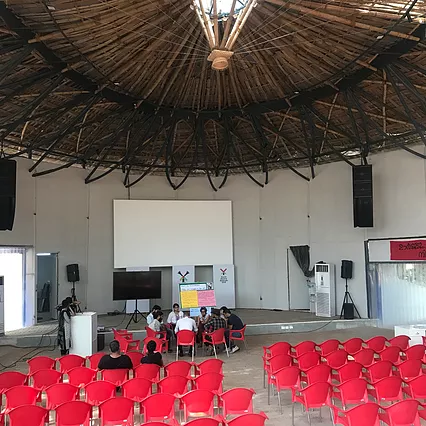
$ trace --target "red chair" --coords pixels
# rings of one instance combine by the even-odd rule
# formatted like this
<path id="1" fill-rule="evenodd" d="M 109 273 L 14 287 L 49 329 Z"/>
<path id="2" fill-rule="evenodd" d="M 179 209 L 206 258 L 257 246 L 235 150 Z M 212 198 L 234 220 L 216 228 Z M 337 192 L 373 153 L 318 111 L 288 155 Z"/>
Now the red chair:
<path id="1" fill-rule="evenodd" d="M 160 380 L 157 384 L 157 392 L 161 393 L 165 393 L 173 395 L 179 398 L 188 391 L 188 381 L 189 381 L 187 377 L 179 376 L 168 376 Z"/>
<path id="2" fill-rule="evenodd" d="M 392 362 L 394 364 L 398 364 L 401 362 L 400 353 L 401 350 L 399 346 L 390 346 L 383 350 L 379 355 L 381 360 L 388 361 Z"/>
<path id="3" fill-rule="evenodd" d="M 222 384 L 224 376 L 220 374 L 216 373 L 206 373 L 199 376 L 194 379 L 195 388 L 198 389 L 209 390 L 217 394 L 223 393 L 223 389 Z"/>
<path id="4" fill-rule="evenodd" d="M 381 421 L 382 421 L 390 426 L 408 426 L 406 425 L 420 426 L 419 407 L 419 401 L 408 399 L 403 401 L 396 403 L 388 407 L 382 408 L 383 412 L 379 413 L 379 417 Z"/>
<path id="5" fill-rule="evenodd" d="M 334 415 L 334 424 L 340 424 L 344 426 L 380 426 L 379 413 L 380 406 L 374 403 L 367 403 L 355 407 L 350 409 L 351 410 L 344 411 L 339 408 L 334 406 L 332 407 Z"/>
<path id="6" fill-rule="evenodd" d="M 195 415 L 199 416 L 203 415 L 207 417 L 213 417 L 214 413 L 214 393 L 208 390 L 201 390 L 197 389 L 199 390 L 194 390 L 187 393 L 181 397 L 181 401 L 183 405 L 183 412 L 184 422 L 186 422 L 188 418 L 195 414 Z"/>
<path id="7" fill-rule="evenodd" d="M 6 372 L 0 373 L 0 394 L 4 393 L 6 390 L 11 388 L 15 386 L 21 386 L 26 384 L 28 377 L 27 375 L 20 372 L 13 371 L 10 371 Z"/>
<path id="8" fill-rule="evenodd" d="M 422 361 L 417 359 L 408 359 L 397 366 L 397 370 L 396 370 L 395 374 L 405 381 L 409 381 L 421 375 L 422 375 Z"/>
<path id="9" fill-rule="evenodd" d="M 68 383 L 58 383 L 50 386 L 45 390 L 46 394 L 46 408 L 49 410 L 54 410 L 60 405 L 66 402 L 72 401 L 76 400 L 79 394 L 79 388 L 75 386 Z"/>
<path id="10" fill-rule="evenodd" d="M 297 365 L 300 370 L 305 371 L 315 366 L 320 364 L 321 360 L 321 356 L 316 352 L 307 352 L 297 358 Z"/>
<path id="11" fill-rule="evenodd" d="M 293 347 L 293 349 L 297 358 L 306 353 L 310 352 L 314 352 L 316 349 L 316 344 L 312 341 L 304 341 Z"/>
<path id="12" fill-rule="evenodd" d="M 90 426 L 90 417 L 92 409 L 91 405 L 85 402 L 81 401 L 71 401 L 63 404 L 56 408 L 56 426 Z"/>
<path id="13" fill-rule="evenodd" d="M 114 369 L 112 370 L 102 370 L 101 375 L 102 373 L 102 379 L 108 381 L 112 383 L 117 387 L 121 386 L 124 382 L 128 380 L 129 370 L 127 369 Z"/>
<path id="14" fill-rule="evenodd" d="M 9 426 L 44 426 L 48 419 L 48 411 L 44 408 L 39 406 L 33 405 L 22 405 L 10 411 L 9 416 Z"/>
<path id="15" fill-rule="evenodd" d="M 408 336 L 404 335 L 400 335 L 398 336 L 397 336 L 388 340 L 388 341 L 391 346 L 397 346 L 401 351 L 405 351 L 409 346 L 409 341 L 412 339 Z"/>
<path id="16" fill-rule="evenodd" d="M 319 408 L 320 410 L 324 406 L 331 406 L 331 394 L 332 388 L 329 383 L 320 383 L 315 383 L 305 388 L 298 391 L 296 390 L 292 390 L 292 402 L 293 400 L 292 409 L 292 423 L 294 426 L 294 410 L 295 402 L 300 403 L 304 407 L 307 414 L 309 423 L 311 424 L 310 412 L 309 411 L 310 409 Z"/>
<path id="17" fill-rule="evenodd" d="M 426 399 L 426 375 L 422 375 L 409 381 L 407 386 L 403 387 L 403 392 L 409 396 L 410 398 L 418 400 L 422 400 Z"/>
<path id="18" fill-rule="evenodd" d="M 339 399 L 342 404 L 344 410 L 348 404 L 353 404 L 368 403 L 368 393 L 367 389 L 368 383 L 365 379 L 361 378 L 350 380 L 336 387 L 337 390 L 333 392 L 333 398 Z"/>
<path id="19" fill-rule="evenodd" d="M 151 395 L 152 391 L 152 383 L 150 380 L 142 378 L 134 378 L 125 382 L 122 386 L 123 396 L 124 396 L 134 401 L 139 403 L 143 401 L 147 397 Z"/>
<path id="20" fill-rule="evenodd" d="M 97 353 L 87 357 L 87 358 L 89 361 L 89 368 L 91 368 L 93 370 L 97 370 L 99 363 L 99 362 L 104 355 L 108 355 L 105 353 L 100 352 L 102 353 Z"/>
<path id="21" fill-rule="evenodd" d="M 289 355 L 285 354 L 281 354 L 273 357 L 268 360 L 267 369 L 268 396 L 268 402 L 270 397 L 270 390 L 271 386 L 276 385 L 275 380 L 274 373 L 282 368 L 289 367 L 293 365 L 293 358 Z"/>
<path id="22" fill-rule="evenodd" d="M 176 361 L 178 360 L 179 354 L 179 349 L 178 351 L 179 346 L 191 346 L 192 348 L 192 363 L 194 360 L 196 333 L 189 330 L 182 330 L 176 333 L 176 342 L 177 340 L 176 347 L 177 345 L 176 352 Z"/>
<path id="23" fill-rule="evenodd" d="M 112 328 L 113 333 L 114 335 L 114 339 L 118 340 L 120 338 L 124 338 L 129 340 L 133 340 L 133 333 L 132 333 L 125 329 L 118 329 Z"/>
<path id="24" fill-rule="evenodd" d="M 373 384 L 384 378 L 389 377 L 392 375 L 393 368 L 393 364 L 389 361 L 380 361 L 367 368 L 365 375 L 369 381 Z"/>
<path id="25" fill-rule="evenodd" d="M 232 330 L 232 328 L 229 332 L 229 336 L 230 340 L 237 341 L 243 341 L 246 351 L 248 348 L 246 341 L 245 335 L 246 329 L 246 325 L 244 325 L 244 326 L 242 329 L 238 330 Z"/>
<path id="26" fill-rule="evenodd" d="M 37 356 L 27 361 L 29 368 L 29 375 L 33 374 L 39 370 L 49 369 L 53 369 L 55 368 L 56 360 L 49 357 L 43 356 Z"/>
<path id="27" fill-rule="evenodd" d="M 76 367 L 68 372 L 69 379 L 69 383 L 79 387 L 82 387 L 95 380 L 96 378 L 97 371 L 86 367 Z"/>
<path id="28" fill-rule="evenodd" d="M 58 371 L 54 370 L 45 369 L 43 370 L 38 370 L 32 375 L 33 387 L 39 391 L 43 391 L 50 386 L 54 384 L 60 383 L 62 379 L 62 373 Z"/>
<path id="29" fill-rule="evenodd" d="M 6 398 L 6 402 L 5 406 L 4 413 L 8 414 L 11 410 L 19 406 L 26 405 L 36 405 L 37 400 L 39 395 L 39 391 L 33 387 L 22 385 L 23 386 L 18 386 L 8 389 L 5 393 Z"/>
<path id="30" fill-rule="evenodd" d="M 336 350 L 336 351 L 329 354 L 326 358 L 326 364 L 332 368 L 332 369 L 336 370 L 340 368 L 348 362 L 348 354 L 345 350 L 341 349 L 340 350 Z"/>
<path id="31" fill-rule="evenodd" d="M 279 370 L 274 373 L 274 381 L 273 385 L 276 387 L 279 406 L 282 413 L 281 397 L 279 392 L 282 390 L 290 390 L 292 391 L 301 388 L 300 381 L 301 372 L 298 367 L 292 366 L 290 367 L 286 367 Z M 268 406 L 270 403 L 270 398 L 269 385 L 268 388 Z"/>
<path id="32" fill-rule="evenodd" d="M 145 327 L 147 339 L 148 338 L 152 338 L 150 340 L 153 338 L 157 338 L 158 334 L 161 337 L 158 339 L 162 341 L 163 351 L 164 351 L 168 352 L 169 346 L 169 344 L 167 338 L 167 332 L 165 331 L 156 332 L 149 327 L 147 326 Z"/>
<path id="33" fill-rule="evenodd" d="M 367 348 L 372 349 L 374 352 L 379 353 L 385 349 L 386 347 L 386 343 L 389 341 L 383 336 L 376 336 L 364 342 L 366 343 Z"/>
<path id="34" fill-rule="evenodd" d="M 216 330 L 211 333 L 203 333 L 202 338 L 203 338 L 202 343 L 204 348 L 205 348 L 204 344 L 206 343 L 212 345 L 214 350 L 215 358 L 217 358 L 216 344 L 217 345 L 224 343 L 222 344 L 224 344 L 227 355 L 229 358 L 229 350 L 226 343 L 225 336 L 225 329 L 221 328 L 221 329 Z"/>
<path id="35" fill-rule="evenodd" d="M 140 378 L 144 378 L 153 381 L 158 381 L 160 376 L 160 366 L 159 366 L 155 364 L 142 364 L 140 365 L 134 369 L 134 377 Z"/>
<path id="36" fill-rule="evenodd" d="M 318 365 L 313 367 L 305 372 L 306 377 L 306 383 L 309 385 L 319 382 L 327 382 L 331 383 L 331 379 L 332 369 L 329 365 L 325 364 L 320 364 Z"/>
<path id="37" fill-rule="evenodd" d="M 134 368 L 141 364 L 142 354 L 141 352 L 132 351 L 125 354 L 131 359 L 133 367 Z"/>
<path id="38" fill-rule="evenodd" d="M 287 342 L 277 342 L 269 346 L 263 346 L 263 356 L 266 358 L 270 358 L 273 356 L 280 354 L 291 354 L 292 348 L 292 346 Z"/>
<path id="39" fill-rule="evenodd" d="M 101 420 L 101 426 L 113 425 L 132 426 L 134 425 L 134 403 L 132 400 L 125 397 L 114 397 L 100 404 L 99 409 L 99 416 Z"/>
<path id="40" fill-rule="evenodd" d="M 243 414 L 234 418 L 234 419 L 227 421 L 226 424 L 228 426 L 264 426 L 265 422 L 268 418 L 264 412 L 259 412 L 261 413 L 253 413 Z"/>
<path id="41" fill-rule="evenodd" d="M 94 381 L 85 385 L 84 387 L 85 393 L 85 401 L 92 406 L 98 406 L 107 400 L 111 398 L 115 397 L 116 391 L 116 385 L 107 381 L 102 380 L 98 381 Z"/>
<path id="42" fill-rule="evenodd" d="M 60 366 L 60 370 L 62 373 L 66 373 L 73 368 L 85 366 L 85 363 L 86 359 L 77 355 L 71 354 L 70 355 L 66 355 L 56 359 L 58 361 Z"/>
<path id="43" fill-rule="evenodd" d="M 318 346 L 320 353 L 323 357 L 326 357 L 332 353 L 338 350 L 341 344 L 337 339 L 331 339 L 324 342 L 319 345 Z"/>
<path id="44" fill-rule="evenodd" d="M 147 352 L 147 345 L 150 341 L 154 341 L 156 345 L 155 352 L 161 352 L 159 353 L 165 352 L 164 340 L 158 339 L 155 337 L 146 337 L 143 341 L 143 354 L 146 354 Z"/>
<path id="45" fill-rule="evenodd" d="M 141 402 L 142 409 L 144 414 L 144 418 L 145 422 L 158 421 L 170 421 L 174 425 L 178 424 L 175 417 L 175 412 L 174 407 L 176 398 L 172 395 L 166 394 L 155 394 L 150 396 L 149 396 Z"/>
<path id="46" fill-rule="evenodd" d="M 423 359 L 425 355 L 425 346 L 421 344 L 417 344 L 419 345 L 414 345 L 405 350 L 405 356 L 401 357 L 402 360 L 423 360 Z"/>
<path id="47" fill-rule="evenodd" d="M 195 419 L 190 421 L 185 424 L 185 426 L 219 426 L 220 422 L 220 421 L 214 418 L 201 418 L 199 419 Z M 159 425 L 154 423 L 149 423 L 141 426 L 164 426 L 164 423 L 163 425 Z"/>
<path id="48" fill-rule="evenodd" d="M 174 361 L 164 367 L 164 371 L 166 376 L 175 376 L 190 377 L 190 375 L 191 369 L 193 364 L 189 362 L 185 361 Z M 212 358 L 212 361 L 217 361 L 216 359 L 214 360 Z"/>
<path id="49" fill-rule="evenodd" d="M 375 361 L 375 352 L 371 349 L 366 348 L 362 349 L 353 355 L 354 360 L 362 365 L 366 368 L 370 367 Z"/>
<path id="50" fill-rule="evenodd" d="M 358 338 L 352 338 L 343 343 L 342 344 L 347 353 L 353 356 L 354 355 L 362 349 L 364 341 L 362 339 Z"/>
<path id="51" fill-rule="evenodd" d="M 395 376 L 391 376 L 382 379 L 374 384 L 374 388 L 368 390 L 369 394 L 373 396 L 379 404 L 385 401 L 399 401 L 403 400 L 402 382 L 401 378 Z"/>
<path id="52" fill-rule="evenodd" d="M 256 392 L 252 389 L 242 388 L 234 388 L 227 391 L 220 395 L 222 402 L 222 411 L 225 418 L 230 415 L 240 414 L 253 413 L 253 396 Z"/>
<path id="53" fill-rule="evenodd" d="M 211 358 L 213 359 L 208 359 L 204 361 L 199 364 L 195 365 L 196 375 L 199 375 L 211 372 L 222 374 L 223 374 L 223 369 L 222 367 L 224 362 L 219 359 L 215 359 Z"/>
<path id="54" fill-rule="evenodd" d="M 120 343 L 120 348 L 121 352 L 126 353 L 130 351 L 139 351 L 140 349 L 140 340 L 129 340 L 123 337 L 120 337 L 116 339 Z"/>
<path id="55" fill-rule="evenodd" d="M 362 377 L 362 373 L 363 367 L 360 363 L 354 362 L 350 362 L 345 365 L 339 369 L 338 369 L 336 374 L 333 375 L 333 379 L 337 380 L 338 382 L 343 383 L 349 380 Z"/>

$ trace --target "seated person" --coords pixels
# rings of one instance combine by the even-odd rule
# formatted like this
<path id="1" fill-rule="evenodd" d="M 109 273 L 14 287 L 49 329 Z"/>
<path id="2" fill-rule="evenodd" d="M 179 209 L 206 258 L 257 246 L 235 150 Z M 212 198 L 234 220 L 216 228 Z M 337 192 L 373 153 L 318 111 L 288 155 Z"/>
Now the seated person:
<path id="1" fill-rule="evenodd" d="M 220 309 L 220 317 L 226 320 L 226 315 L 225 317 L 224 311 L 228 309 L 226 306 L 222 306 Z"/>
<path id="2" fill-rule="evenodd" d="M 169 329 L 163 324 L 162 325 L 163 317 L 163 313 L 160 309 L 160 311 L 155 311 L 153 314 L 153 321 L 149 324 L 149 328 L 153 330 L 158 333 L 164 331 L 166 331 L 166 339 L 168 340 L 169 348 L 168 352 L 170 353 L 172 352 L 171 347 L 171 341 L 172 331 Z M 156 338 L 162 338 L 162 334 L 156 334 Z"/>
<path id="3" fill-rule="evenodd" d="M 146 319 L 147 321 L 147 325 L 150 325 L 152 322 L 154 318 L 153 316 L 154 312 L 161 311 L 161 307 L 158 305 L 154 305 L 152 308 L 150 315 L 149 313 Z"/>
<path id="4" fill-rule="evenodd" d="M 180 311 L 180 307 L 179 304 L 175 303 L 174 305 L 173 303 L 173 309 L 168 316 L 167 321 L 167 326 L 169 326 L 170 327 L 172 331 L 174 331 L 177 321 L 184 316 L 182 311 Z"/>
<path id="5" fill-rule="evenodd" d="M 207 308 L 203 306 L 203 307 L 200 308 L 200 315 L 198 316 L 196 321 L 198 329 L 197 338 L 197 342 L 199 345 L 200 348 L 201 346 L 202 338 L 202 334 L 205 330 L 204 329 L 205 324 L 210 320 L 210 316 L 207 312 Z"/>
<path id="6" fill-rule="evenodd" d="M 191 332 L 197 333 L 198 329 L 195 320 L 191 318 L 189 312 L 185 312 L 184 317 L 178 320 L 176 324 L 175 331 L 176 334 L 180 331 L 185 330 L 193 331 Z M 179 344 L 179 356 L 183 356 L 183 346 Z M 192 356 L 192 350 L 193 350 L 192 346 L 190 346 L 189 351 L 189 356 Z"/>
<path id="7" fill-rule="evenodd" d="M 208 333 L 212 333 L 212 332 L 222 328 L 226 330 L 226 321 L 222 318 L 221 317 L 220 310 L 218 309 L 212 309 L 211 311 L 212 315 L 210 320 L 204 325 L 205 331 Z M 211 344 L 207 343 L 206 344 L 209 348 L 210 349 L 212 349 Z M 206 336 L 206 340 L 211 340 L 210 336 Z M 210 351 L 209 355 L 213 354 L 214 353 L 210 350 Z"/>
<path id="8" fill-rule="evenodd" d="M 141 364 L 155 364 L 161 366 L 159 367 L 163 367 L 163 361 L 162 356 L 160 352 L 155 352 L 156 346 L 156 342 L 152 340 L 147 343 L 147 354 L 141 358 Z"/>
<path id="9" fill-rule="evenodd" d="M 126 354 L 122 355 L 120 352 L 120 343 L 116 340 L 112 340 L 109 346 L 111 353 L 103 356 L 99 362 L 98 367 L 99 370 L 122 369 L 132 369 L 133 365 L 131 359 Z"/>
<path id="10" fill-rule="evenodd" d="M 230 335 L 230 330 L 241 330 L 244 326 L 243 322 L 242 322 L 241 318 L 234 314 L 227 308 L 224 311 L 224 315 L 227 320 L 227 325 L 228 327 L 225 332 L 225 338 L 228 346 L 231 350 L 231 353 L 236 353 L 239 349 L 239 347 L 235 345 L 229 337 Z M 232 333 L 237 337 L 241 337 L 241 333 Z"/>

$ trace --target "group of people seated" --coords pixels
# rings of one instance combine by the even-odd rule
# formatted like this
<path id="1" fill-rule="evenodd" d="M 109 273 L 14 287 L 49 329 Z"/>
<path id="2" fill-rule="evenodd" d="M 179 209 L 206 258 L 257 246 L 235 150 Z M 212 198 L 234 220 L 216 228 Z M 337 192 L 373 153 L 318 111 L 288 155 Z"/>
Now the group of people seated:
<path id="1" fill-rule="evenodd" d="M 210 333 L 222 328 L 225 329 L 225 339 L 230 352 L 234 353 L 238 351 L 239 347 L 235 345 L 230 337 L 230 329 L 237 338 L 242 336 L 234 331 L 243 329 L 244 325 L 241 319 L 237 315 L 232 313 L 226 306 L 222 306 L 220 309 L 212 308 L 210 316 L 206 307 L 200 307 L 200 313 L 195 320 L 191 317 L 188 311 L 181 311 L 179 304 L 175 303 L 172 311 L 168 316 L 166 325 L 163 321 L 163 313 L 160 306 L 154 305 L 150 313 L 147 317 L 147 322 L 149 327 L 156 332 L 166 331 L 169 344 L 169 352 L 172 352 L 171 345 L 171 339 L 179 330 L 189 330 L 195 332 L 197 336 L 198 347 L 202 347 L 202 336 L 203 332 Z M 211 344 L 206 343 L 208 354 L 212 356 L 213 352 Z M 179 356 L 184 356 L 183 347 L 179 345 Z M 192 347 L 190 347 L 188 355 L 192 357 Z"/>

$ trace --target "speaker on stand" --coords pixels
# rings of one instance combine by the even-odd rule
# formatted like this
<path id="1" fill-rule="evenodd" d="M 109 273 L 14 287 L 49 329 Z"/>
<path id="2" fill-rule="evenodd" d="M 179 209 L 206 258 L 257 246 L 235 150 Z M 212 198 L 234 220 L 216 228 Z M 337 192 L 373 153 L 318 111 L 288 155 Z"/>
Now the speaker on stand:
<path id="1" fill-rule="evenodd" d="M 345 319 L 355 319 L 355 311 L 359 318 L 361 317 L 355 305 L 351 295 L 348 288 L 348 279 L 352 279 L 353 271 L 353 262 L 350 260 L 342 260 L 341 265 L 341 278 L 345 279 L 345 293 L 343 301 L 341 310 L 340 319 L 344 318 Z"/>
<path id="2" fill-rule="evenodd" d="M 80 281 L 79 268 L 78 264 L 70 264 L 66 266 L 67 273 L 67 277 L 68 281 L 72 283 L 72 285 L 71 296 L 74 303 L 79 301 L 78 300 L 76 294 L 75 287 L 75 283 Z M 77 312 L 81 313 L 81 309 L 78 303 L 76 306 Z"/>
<path id="3" fill-rule="evenodd" d="M 12 230 L 15 216 L 16 192 L 16 177 L 17 165 L 15 160 L 0 159 L 0 231 Z"/>

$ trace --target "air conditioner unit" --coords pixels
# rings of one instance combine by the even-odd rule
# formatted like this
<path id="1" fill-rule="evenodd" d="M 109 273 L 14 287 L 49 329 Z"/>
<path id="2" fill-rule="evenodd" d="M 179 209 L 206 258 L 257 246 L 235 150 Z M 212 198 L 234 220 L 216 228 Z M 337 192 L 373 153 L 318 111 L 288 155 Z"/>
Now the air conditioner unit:
<path id="1" fill-rule="evenodd" d="M 336 314 L 336 292 L 335 269 L 335 264 L 328 264 L 320 263 L 315 265 L 316 302 L 316 315 L 322 317 L 334 317 Z"/>

